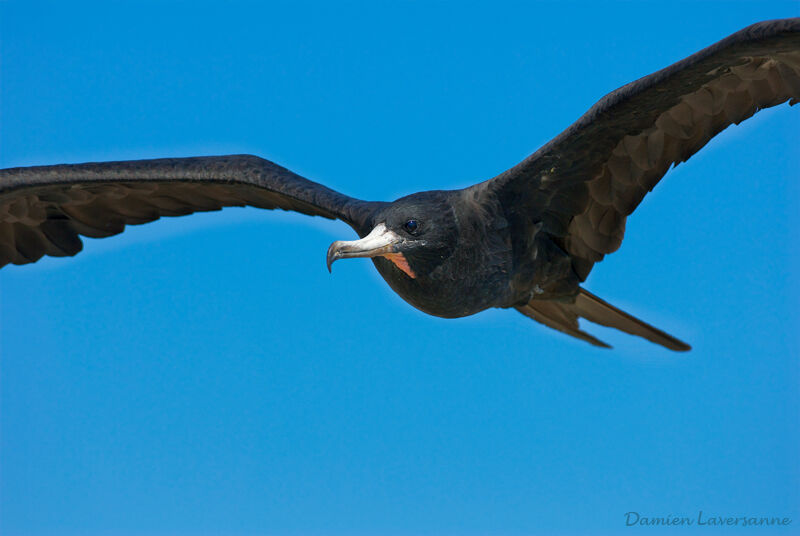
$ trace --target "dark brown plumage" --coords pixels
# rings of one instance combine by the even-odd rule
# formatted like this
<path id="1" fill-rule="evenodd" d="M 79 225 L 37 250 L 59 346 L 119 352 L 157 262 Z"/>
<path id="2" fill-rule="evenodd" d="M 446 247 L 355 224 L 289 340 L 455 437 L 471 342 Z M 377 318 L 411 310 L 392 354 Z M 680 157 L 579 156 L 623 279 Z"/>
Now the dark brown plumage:
<path id="1" fill-rule="evenodd" d="M 390 203 L 361 201 L 335 192 L 263 159 L 245 155 L 48 166 L 0 170 L 0 265 L 33 263 L 44 255 L 69 256 L 81 251 L 80 235 L 101 238 L 122 232 L 126 225 L 145 223 L 159 218 L 242 205 L 289 210 L 346 221 L 360 235 L 360 241 L 334 243 L 328 253 L 329 264 L 341 257 L 370 257 L 391 287 L 409 303 L 430 314 L 446 317 L 466 316 L 491 307 L 513 308 L 546 325 L 601 347 L 604 343 L 578 328 L 579 317 L 637 335 L 674 350 L 687 350 L 687 344 L 617 309 L 580 287 L 595 263 L 620 246 L 627 218 L 671 166 L 686 160 L 726 127 L 742 121 L 763 108 L 800 100 L 800 18 L 757 23 L 669 67 L 620 88 L 602 99 L 574 124 L 521 163 L 493 179 L 462 190 L 421 192 Z"/>

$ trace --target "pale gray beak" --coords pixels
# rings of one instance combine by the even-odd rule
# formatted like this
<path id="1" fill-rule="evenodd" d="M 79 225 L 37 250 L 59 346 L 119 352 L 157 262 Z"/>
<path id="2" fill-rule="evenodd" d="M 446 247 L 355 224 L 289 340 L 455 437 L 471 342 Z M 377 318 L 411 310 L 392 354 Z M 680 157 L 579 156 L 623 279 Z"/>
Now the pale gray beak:
<path id="1" fill-rule="evenodd" d="M 360 240 L 348 241 L 337 241 L 331 244 L 327 253 L 327 266 L 330 273 L 333 262 L 341 258 L 370 257 L 380 256 L 397 252 L 397 245 L 402 241 L 402 237 L 392 231 L 387 229 L 384 223 L 380 223 L 366 236 Z"/>

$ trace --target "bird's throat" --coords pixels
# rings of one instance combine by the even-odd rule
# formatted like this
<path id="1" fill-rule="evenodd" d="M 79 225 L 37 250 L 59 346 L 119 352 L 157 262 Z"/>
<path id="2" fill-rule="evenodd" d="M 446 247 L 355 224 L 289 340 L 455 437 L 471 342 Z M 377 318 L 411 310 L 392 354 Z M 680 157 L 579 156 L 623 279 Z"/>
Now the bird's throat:
<path id="1" fill-rule="evenodd" d="M 414 272 L 410 267 L 405 257 L 402 253 L 388 253 L 381 255 L 385 258 L 389 260 L 398 268 L 406 274 L 412 279 L 416 278 L 416 274 Z"/>

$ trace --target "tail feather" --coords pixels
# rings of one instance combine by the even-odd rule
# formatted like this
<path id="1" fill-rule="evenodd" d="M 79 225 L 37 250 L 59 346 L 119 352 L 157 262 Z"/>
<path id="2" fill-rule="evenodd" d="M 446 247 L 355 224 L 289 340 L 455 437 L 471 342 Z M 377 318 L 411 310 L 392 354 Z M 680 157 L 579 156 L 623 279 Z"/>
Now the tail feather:
<path id="1" fill-rule="evenodd" d="M 692 348 L 682 341 L 636 318 L 583 289 L 581 289 L 574 303 L 531 300 L 527 305 L 516 307 L 521 313 L 548 326 L 597 346 L 609 348 L 611 347 L 591 335 L 579 329 L 578 317 L 601 325 L 618 329 L 624 332 L 641 337 L 675 351 L 687 351 Z"/>
<path id="2" fill-rule="evenodd" d="M 574 337 L 585 341 L 593 345 L 605 348 L 611 348 L 611 346 L 586 332 L 579 329 L 577 316 L 573 313 L 565 308 L 564 304 L 556 302 L 540 301 L 533 301 L 516 309 L 526 316 L 550 327 Z"/>

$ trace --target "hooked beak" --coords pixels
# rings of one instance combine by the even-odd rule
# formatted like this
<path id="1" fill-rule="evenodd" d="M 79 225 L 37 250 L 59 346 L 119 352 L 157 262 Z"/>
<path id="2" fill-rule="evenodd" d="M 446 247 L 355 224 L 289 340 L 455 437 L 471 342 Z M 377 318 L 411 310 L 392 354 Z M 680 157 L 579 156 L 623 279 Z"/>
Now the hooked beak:
<path id="1" fill-rule="evenodd" d="M 342 258 L 369 257 L 385 256 L 397 253 L 397 247 L 402 238 L 392 231 L 387 229 L 384 223 L 380 223 L 366 236 L 360 240 L 348 241 L 337 241 L 332 243 L 327 252 L 327 266 L 330 273 L 333 262 Z"/>

